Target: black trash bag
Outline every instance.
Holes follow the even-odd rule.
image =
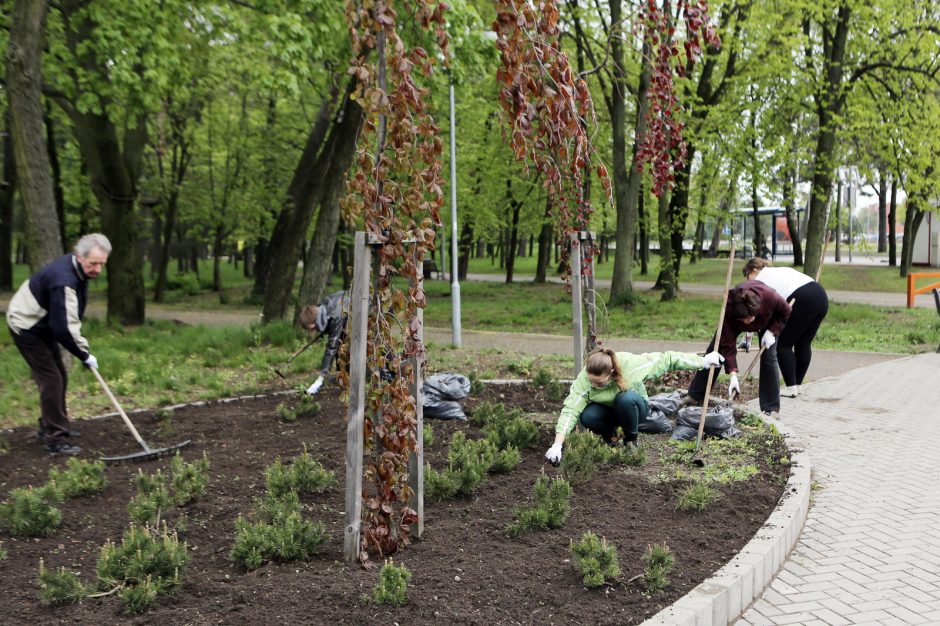
[[[704,435],[728,439],[739,436],[741,431],[735,427],[734,421],[733,408],[729,403],[716,403],[708,407],[705,420]],[[682,409],[678,412],[676,424],[670,439],[685,440],[693,440],[697,438],[699,422],[702,411],[701,407],[691,406]]]
[[[648,401],[650,411],[647,417],[639,421],[639,432],[649,434],[654,434],[670,432],[674,429],[670,419],[678,409],[681,401],[680,395],[677,391],[670,393],[663,393],[649,398]]]
[[[424,383],[422,387],[422,398],[423,416],[432,418],[465,420],[466,416],[458,401],[468,397],[470,389],[470,380],[464,376],[452,373],[444,373],[430,376]]]

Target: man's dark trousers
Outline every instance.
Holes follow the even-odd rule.
[[[17,334],[10,330],[15,344],[30,367],[32,376],[39,388],[41,409],[41,422],[45,435],[45,443],[49,446],[68,442],[69,422],[67,415],[65,396],[68,377],[57,342],[26,330]]]

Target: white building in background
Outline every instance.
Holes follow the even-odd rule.
[[[931,210],[924,217],[913,241],[912,256],[912,265],[940,267],[940,218]]]

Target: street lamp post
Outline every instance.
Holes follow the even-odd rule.
[[[455,101],[453,80],[449,86],[450,122],[450,164],[451,186],[451,284],[452,310],[452,343],[454,347],[460,348],[462,343],[461,332],[461,315],[460,288],[458,278],[458,253],[457,230],[457,188],[456,165],[455,130]]]

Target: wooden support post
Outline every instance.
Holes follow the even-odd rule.
[[[417,514],[417,523],[411,525],[411,536],[418,539],[422,536],[424,528],[424,514],[423,510],[424,498],[424,491],[423,486],[424,480],[423,427],[423,407],[422,388],[423,382],[422,373],[423,357],[415,356],[410,359],[414,374],[414,379],[410,386],[410,391],[416,402],[416,444],[415,451],[409,456],[409,471],[408,484],[412,491],[412,495],[409,499],[409,505]],[[423,346],[423,309],[418,308],[417,313],[419,325],[418,338]],[[423,280],[419,275],[418,282],[419,286]]]
[[[572,285],[573,345],[574,357],[574,376],[578,375],[582,368],[583,358],[583,347],[582,340],[583,336],[582,299],[582,281],[580,232],[570,234],[571,249],[570,258]]]
[[[351,290],[350,310],[349,391],[346,462],[346,479],[344,556],[347,562],[355,562],[359,559],[362,502],[363,456],[366,363],[367,349],[367,330],[370,294],[371,249],[367,246],[364,232],[356,232],[354,243],[354,272]]]
[[[585,352],[590,353],[597,347],[596,336],[597,331],[596,312],[596,292],[595,277],[596,261],[593,253],[590,255],[590,266],[587,274],[586,297],[586,301],[585,306],[587,311],[588,327],[588,336],[586,340]],[[593,252],[594,238],[593,233],[581,232],[582,240],[586,240],[591,247]]]

